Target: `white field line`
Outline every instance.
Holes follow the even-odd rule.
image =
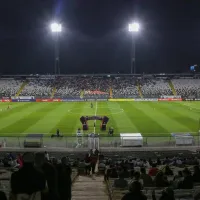
[[[97,100],[96,103],[95,108],[95,112],[94,116],[96,116],[98,107]],[[96,120],[95,118],[94,125],[94,134],[96,130]]]

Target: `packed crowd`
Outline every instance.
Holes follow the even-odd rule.
[[[200,79],[173,79],[172,81],[176,91],[178,95],[180,95],[184,97],[193,98],[196,96],[199,97],[200,95]]]
[[[160,80],[148,79],[144,79],[140,81],[141,88],[143,96],[147,98],[157,98],[163,95],[173,95],[172,91],[167,80]]]
[[[30,80],[29,80],[26,86],[25,86],[20,94],[22,96],[27,96],[44,97],[50,97],[52,92],[52,83],[55,81],[51,79],[32,79]]]
[[[22,82],[20,80],[8,79],[0,79],[0,96],[5,97],[15,96],[20,88]]]
[[[104,170],[105,174],[104,175],[110,189],[114,196],[118,195],[119,199],[125,200],[134,199],[138,199],[143,200],[150,199],[157,200],[155,199],[166,200],[175,200],[177,195],[182,196],[183,199],[190,197],[189,199],[194,199],[196,200],[200,198],[199,186],[200,184],[200,167],[199,169],[200,160],[197,158],[188,157],[190,158],[181,158],[174,156],[176,157],[162,159],[152,160],[138,159],[134,158],[122,160],[116,160],[116,161],[109,159],[101,161],[99,165],[100,169]],[[126,193],[124,196],[124,192]],[[193,197],[191,197],[193,193]]]
[[[77,174],[89,176],[94,174],[98,166],[98,173],[104,175],[104,180],[107,185],[112,197],[111,199],[118,199],[127,200],[131,199],[144,200],[149,199],[158,200],[175,200],[177,195],[182,195],[183,199],[189,196],[196,200],[200,198],[200,194],[199,190],[200,186],[200,159],[192,156],[186,157],[182,155],[171,157],[152,159],[153,158],[143,159],[128,157],[123,158],[115,155],[108,157],[100,154],[98,150],[92,150],[82,159],[76,158],[75,160],[65,156],[60,159],[52,158],[46,151],[45,153],[39,152],[35,154],[29,152],[22,155],[15,155],[11,153],[6,154],[0,163],[0,167],[12,167],[13,172],[10,179],[10,198],[23,197],[29,199],[36,197],[36,199],[48,199],[57,200],[71,199],[71,192],[72,180]],[[7,199],[6,195],[1,190],[0,195],[1,200]],[[117,194],[119,198],[113,198]],[[0,178],[2,178],[2,170]]]
[[[57,98],[99,98],[107,98],[112,95],[115,98],[121,98],[130,97],[128,98],[140,97],[140,88],[143,97],[148,98],[157,98],[163,95],[173,95],[173,93],[169,83],[169,80],[165,79],[160,79],[151,77],[149,78],[139,77],[141,78],[131,77],[106,77],[90,76],[86,77],[73,76],[69,77],[59,77],[33,78],[26,80],[27,83],[19,95],[23,96],[50,97],[55,89],[54,97]],[[200,97],[200,79],[171,79],[178,96],[179,95],[190,98],[195,97]],[[0,79],[0,95],[5,97],[15,96],[19,90],[23,82],[23,81],[11,79]]]
[[[7,154],[1,162],[4,167],[12,167],[13,172],[10,179],[10,187],[9,198],[14,200],[17,199],[40,199],[52,200],[71,199],[71,188],[72,180],[75,173],[72,171],[73,163],[71,165],[69,157],[63,157],[59,160],[54,158],[50,159],[47,152],[44,153],[40,152],[35,154],[30,152],[22,154],[23,156],[20,155],[16,156],[12,154]],[[7,199],[6,195],[1,191],[0,196],[1,200]],[[1,180],[6,178],[2,176],[3,172],[1,173]],[[1,194],[4,194],[4,198],[5,199],[1,198]],[[2,186],[0,184],[0,189]]]

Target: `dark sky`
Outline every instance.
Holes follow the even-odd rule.
[[[65,74],[76,73],[114,73],[118,72],[125,73],[130,73],[131,35],[127,30],[128,24],[135,19],[141,24],[141,31],[135,35],[136,47],[136,55],[137,73],[187,72],[191,64],[200,64],[200,0],[1,0],[0,5],[0,73],[7,74],[53,73],[54,69],[54,43],[52,33],[50,32],[49,25],[54,18],[60,20],[64,28],[60,40],[60,63],[61,73]]]

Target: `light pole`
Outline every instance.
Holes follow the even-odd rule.
[[[131,55],[131,74],[134,74],[132,73],[136,74],[136,61],[135,50],[136,52],[135,48],[136,50],[135,43],[135,38],[133,33],[132,35],[132,40]],[[139,23],[134,22],[134,23],[129,24],[128,30],[130,31],[128,32],[134,33],[139,31],[140,28]],[[134,63],[134,67],[133,65]]]
[[[60,68],[59,64],[60,60],[59,55],[59,36],[62,31],[62,25],[59,23],[52,23],[50,27],[53,34],[54,34],[55,44],[55,67],[54,65],[55,74],[60,74]]]

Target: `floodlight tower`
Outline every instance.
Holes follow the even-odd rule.
[[[132,41],[131,56],[131,74],[134,74],[132,73],[136,74],[136,58],[135,54],[136,50],[135,43],[135,36],[134,38],[135,34],[134,33],[139,32],[140,27],[139,23],[134,22],[128,25],[130,26],[128,28],[129,32],[133,33],[132,35]],[[134,63],[134,67],[133,65]]]
[[[52,23],[50,27],[51,29],[52,34],[53,32],[55,43],[55,67],[54,65],[55,71],[55,75],[58,74],[60,74],[60,68],[59,64],[60,60],[59,55],[59,42],[60,34],[62,31],[62,25],[59,23],[53,22],[55,23]]]

